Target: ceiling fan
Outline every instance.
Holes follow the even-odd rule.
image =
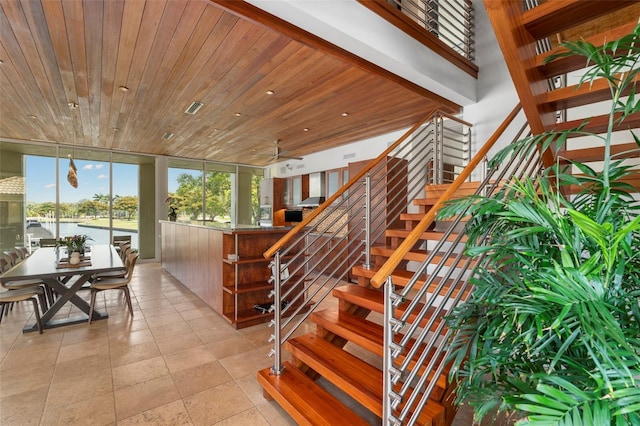
[[[286,155],[287,151],[281,151],[279,145],[280,141],[281,140],[278,139],[274,140],[274,144],[272,157],[267,161],[269,162],[273,162],[277,161],[281,159],[290,159],[301,160],[304,158],[300,157],[288,156]]]

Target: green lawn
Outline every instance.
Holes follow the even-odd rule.
[[[127,220],[113,219],[113,228],[123,229],[138,230],[138,220]],[[108,228],[109,226],[109,218],[99,218],[97,219],[83,219],[80,223],[87,225]]]

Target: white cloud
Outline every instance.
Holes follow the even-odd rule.
[[[46,185],[45,184],[45,188],[55,188],[56,186],[56,184],[55,183],[51,183]]]
[[[98,164],[94,166],[96,167],[94,168],[99,169],[101,169],[105,166],[102,164]]]
[[[84,166],[81,168],[84,170],[89,170],[93,169],[94,165],[92,164],[88,164]]]
[[[101,174],[100,176],[99,174],[97,178],[100,179],[107,179],[108,177],[107,175]]]

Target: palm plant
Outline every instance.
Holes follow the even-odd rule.
[[[558,162],[538,176],[514,181],[488,197],[473,196],[451,202],[438,214],[443,218],[469,209],[467,254],[481,258],[470,279],[474,287],[471,297],[446,319],[455,332],[453,340],[452,377],[458,384],[458,403],[467,402],[473,406],[478,420],[492,410],[515,412],[519,425],[640,425],[640,227],[639,204],[632,195],[638,191],[622,180],[634,171],[622,161],[626,154],[611,155],[611,139],[615,124],[640,111],[640,102],[635,99],[635,82],[639,72],[640,26],[631,34],[598,47],[584,41],[563,43],[567,52],[554,56],[582,55],[591,66],[579,82],[587,85],[600,77],[608,80],[612,100],[607,133],[593,134],[585,131],[585,124],[569,132],[550,132],[530,137],[504,149],[491,161],[495,167],[520,149],[557,149],[571,136],[579,135],[600,139],[604,147],[602,170],[598,172],[583,163],[571,162],[565,167]],[[578,176],[570,174],[570,166],[580,171]],[[631,132],[639,147],[640,139]],[[569,192],[569,185],[579,190]]]

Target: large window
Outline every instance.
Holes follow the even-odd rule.
[[[113,154],[108,151],[0,142],[0,183],[3,176],[13,176],[11,180],[22,179],[22,194],[14,194],[12,204],[14,213],[11,217],[11,230],[0,235],[0,243],[3,249],[21,245],[36,249],[41,238],[57,239],[76,234],[90,235],[90,244],[108,244],[114,235],[130,235],[133,248],[140,249],[139,239],[140,231],[139,186],[140,164],[153,167],[153,157],[124,154]],[[155,256],[154,239],[156,234],[152,229],[149,234],[150,242],[145,254],[147,258]],[[75,176],[74,187],[68,178],[71,168]],[[0,195],[0,208],[3,204],[1,199],[8,197]],[[155,218],[155,212],[152,208],[151,215]]]
[[[259,186],[264,173],[263,169],[250,167],[177,159],[169,159],[168,182],[167,213],[172,207],[177,213],[177,220],[182,222],[239,225],[256,225],[259,211]]]

